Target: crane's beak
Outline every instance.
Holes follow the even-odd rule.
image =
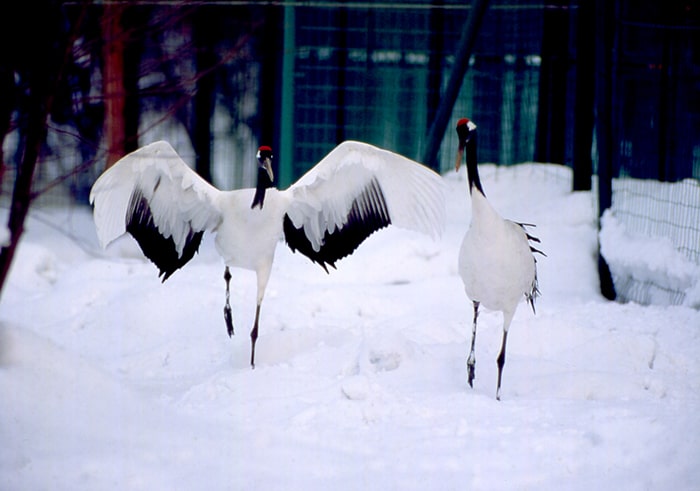
[[[472,137],[472,133],[476,130],[476,125],[466,118],[461,118],[458,122],[456,130],[457,132],[459,144],[455,166],[455,170],[459,171],[463,158],[465,150]]]
[[[272,183],[274,180],[274,174],[272,168],[272,163],[270,158],[268,157],[269,158],[265,158],[261,165],[266,171]]]
[[[455,167],[455,171],[458,172],[464,157],[464,151],[466,144],[461,142],[460,141],[459,145],[456,158]]]

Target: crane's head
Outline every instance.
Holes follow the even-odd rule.
[[[271,147],[267,146],[260,146],[256,156],[258,163],[260,169],[266,171],[271,183],[274,179],[274,176],[272,168],[272,160],[273,156]]]
[[[258,161],[258,166],[259,168],[256,189],[251,209],[255,208],[257,205],[261,210],[263,207],[266,189],[272,186],[274,177],[272,166],[272,160],[273,156],[271,147],[267,146],[261,146],[258,150],[256,157]]]
[[[461,118],[458,122],[456,128],[458,136],[458,151],[455,166],[455,170],[458,171],[460,167],[467,144],[474,140],[475,138],[477,126],[470,120],[466,118]]]

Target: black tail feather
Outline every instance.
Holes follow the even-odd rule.
[[[540,254],[546,258],[547,256],[544,252],[530,245],[530,249],[533,255],[533,259],[535,263],[535,274],[530,291],[525,293],[526,300],[530,305],[534,313],[536,313],[535,306],[535,299],[542,295],[539,289],[536,265],[537,261],[534,254]],[[529,242],[541,243],[539,238],[530,234],[525,227],[536,227],[536,225],[527,223],[518,223],[525,233]]]

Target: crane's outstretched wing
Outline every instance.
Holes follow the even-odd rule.
[[[372,233],[391,224],[437,237],[443,232],[445,220],[445,197],[443,180],[438,174],[418,163],[395,153],[360,142],[347,141],[340,144],[286,191],[291,193],[291,203],[284,218],[283,228],[286,242],[293,252],[298,250],[325,269],[327,264],[333,267],[336,261],[350,254]]]
[[[159,141],[145,146],[123,157],[99,177],[91,189],[90,202],[94,204],[94,218],[100,244],[104,247],[127,231],[137,240],[143,252],[159,269],[164,281],[193,257],[199,246],[204,231],[213,229],[220,223],[221,213],[217,203],[220,191],[205,181],[191,169],[187,165],[167,142]]]

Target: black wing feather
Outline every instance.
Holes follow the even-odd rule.
[[[126,229],[136,240],[145,256],[151,260],[158,268],[163,282],[169,278],[175,271],[183,266],[191,259],[198,250],[203,235],[203,231],[196,232],[190,228],[181,257],[178,253],[172,237],[164,237],[155,225],[151,209],[141,190],[137,188],[132,194],[126,216]]]
[[[293,252],[299,251],[328,271],[327,264],[335,269],[335,262],[351,254],[368,237],[373,233],[391,224],[391,220],[383,191],[376,179],[372,179],[359,196],[353,201],[344,224],[332,233],[325,232],[319,252],[315,251],[311,243],[306,236],[303,227],[296,228],[286,213],[284,217],[283,229],[286,243]]]

